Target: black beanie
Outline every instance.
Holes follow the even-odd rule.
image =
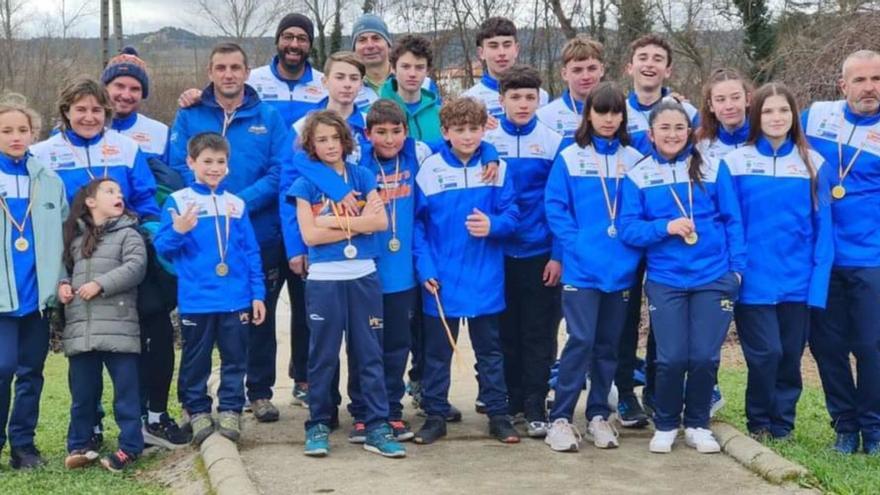
[[[304,30],[309,39],[312,44],[314,36],[314,29],[312,21],[307,17],[301,14],[293,13],[285,16],[278,25],[275,36],[275,40],[276,46],[282,33],[287,29],[291,27],[298,27]]]

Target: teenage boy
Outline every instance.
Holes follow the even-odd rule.
[[[507,171],[514,185],[520,218],[514,233],[503,243],[506,309],[501,316],[500,334],[504,358],[505,381],[508,390],[509,412],[510,416],[524,415],[530,437],[543,437],[547,430],[545,404],[550,369],[555,357],[556,339],[561,310],[558,284],[561,274],[560,253],[556,249],[544,214],[544,191],[549,173],[562,140],[561,136],[539,121],[535,114],[539,104],[541,81],[539,73],[531,66],[514,66],[500,78],[501,103],[505,112],[500,119],[499,126],[487,134],[485,139],[493,144],[507,164]]]
[[[380,91],[380,97],[391,99],[406,112],[408,135],[414,139],[432,143],[442,139],[439,116],[440,108],[438,96],[422,86],[432,65],[433,55],[430,41],[423,36],[408,34],[397,39],[390,53],[390,61],[394,71],[394,76],[387,79]]]
[[[512,178],[507,175],[507,165],[500,159],[497,180],[491,183],[482,182],[481,145],[487,121],[486,109],[479,101],[467,97],[451,100],[441,110],[441,128],[446,144],[423,162],[416,177],[416,206],[413,247],[418,277],[423,286],[424,348],[422,387],[422,405],[427,414],[426,421],[415,437],[417,443],[429,444],[446,435],[446,420],[450,407],[448,399],[452,342],[457,336],[460,318],[468,318],[468,326],[477,361],[479,379],[489,418],[490,434],[502,442],[514,443],[520,440],[508,417],[507,394],[503,369],[503,358],[499,338],[499,313],[505,309],[504,294],[498,289],[504,285],[504,257],[501,240],[516,231],[518,215]]]
[[[538,109],[537,116],[540,121],[569,140],[573,139],[576,130],[582,121],[583,107],[587,97],[594,87],[600,83],[605,73],[604,60],[604,49],[602,44],[585,36],[578,36],[568,41],[562,48],[561,57],[562,61],[561,76],[567,87],[560,97],[548,104]]]
[[[481,24],[476,36],[477,55],[484,65],[484,70],[479,82],[462,94],[462,96],[471,97],[483,103],[492,117],[498,119],[503,115],[504,111],[500,102],[498,80],[500,76],[516,63],[519,47],[517,40],[517,29],[514,23],[510,19],[502,17],[490,17]],[[540,90],[539,107],[548,104],[549,97],[545,90]]]

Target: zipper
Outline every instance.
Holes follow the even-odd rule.
[[[11,256],[11,254],[4,253],[3,259],[6,272],[6,279],[7,291],[9,299],[9,306],[11,311],[13,306],[12,289],[12,284],[10,280],[10,273],[11,275],[10,266],[9,259]],[[4,218],[2,222],[2,239],[4,243],[7,241],[7,227],[8,221]],[[11,274],[14,276],[14,273]]]
[[[852,126],[852,128],[846,143],[847,146],[850,146],[850,143],[854,135],[854,133],[857,127],[854,123]]]
[[[516,157],[520,159],[520,141],[521,133],[519,128],[517,128],[516,141],[517,145],[516,146],[517,153]]]
[[[773,176],[776,177],[777,173],[777,153],[774,149],[773,160]]]
[[[91,300],[85,301],[87,318],[86,321],[86,349],[91,349],[90,338],[92,320],[91,315]],[[91,257],[86,259],[86,280],[87,282],[91,280]],[[82,245],[80,245],[80,250],[82,249]]]

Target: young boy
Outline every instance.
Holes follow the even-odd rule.
[[[422,36],[407,34],[397,39],[390,53],[390,60],[395,76],[387,80],[380,90],[380,97],[393,100],[406,112],[408,133],[412,138],[427,142],[435,142],[441,139],[439,115],[440,107],[438,95],[423,87],[423,83],[431,67],[433,56],[430,41]]]
[[[499,160],[498,179],[491,183],[483,183],[480,152],[487,119],[485,107],[473,98],[456,98],[441,108],[441,128],[446,144],[423,162],[416,177],[416,205],[413,246],[418,278],[423,285],[424,337],[424,361],[422,381],[422,405],[427,414],[427,419],[415,438],[417,443],[429,444],[446,435],[446,419],[450,406],[448,400],[452,346],[447,337],[454,339],[458,334],[459,318],[466,317],[476,357],[482,391],[489,417],[490,434],[502,442],[514,443],[520,440],[508,417],[507,394],[503,370],[503,357],[499,340],[499,314],[505,307],[503,292],[504,274],[502,239],[516,230],[518,212],[512,180],[507,174],[507,164]]]
[[[605,72],[603,50],[602,44],[585,36],[577,36],[566,43],[562,49],[561,55],[562,61],[561,76],[567,87],[560,97],[548,104],[538,109],[537,116],[540,121],[569,140],[573,139],[574,134],[582,119],[583,109],[586,98],[595,86],[600,83]]]
[[[489,114],[494,118],[500,118],[504,112],[499,99],[498,78],[516,63],[519,47],[517,40],[517,29],[512,20],[502,17],[490,17],[482,23],[476,35],[477,55],[484,64],[484,72],[479,82],[468,90],[464,92],[461,96],[471,97],[483,103],[486,107]],[[549,97],[545,90],[541,90],[539,106],[543,106],[548,103]]]
[[[559,281],[561,274],[561,254],[554,244],[544,212],[544,191],[550,170],[562,140],[561,136],[539,121],[535,114],[539,104],[541,80],[539,73],[531,66],[514,66],[500,78],[501,103],[505,111],[498,127],[487,134],[485,140],[495,145],[500,157],[507,162],[509,174],[514,185],[520,218],[514,233],[503,243],[505,288],[507,308],[501,316],[500,336],[504,355],[504,368],[511,416],[524,415],[527,422],[529,437],[542,437],[547,433],[545,398],[547,394],[550,368],[555,358],[557,329],[561,315]]]
[[[266,315],[264,300],[266,292],[258,244],[243,200],[226,190],[223,182],[228,172],[229,145],[225,138],[218,133],[206,132],[195,135],[187,144],[187,163],[196,181],[189,187],[173,193],[166,202],[160,228],[154,242],[157,252],[171,261],[178,275],[178,305],[180,314],[183,349],[180,371],[183,394],[183,406],[190,415],[194,442],[200,445],[214,430],[214,421],[211,415],[212,401],[207,392],[207,382],[212,368],[212,353],[215,341],[220,352],[221,366],[221,384],[219,390],[219,433],[233,441],[240,438],[240,415],[245,403],[244,379],[247,365],[248,335],[253,325],[261,325]]]

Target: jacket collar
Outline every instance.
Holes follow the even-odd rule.
[[[364,116],[357,104],[353,104],[353,108],[352,112],[347,119],[347,123],[355,132],[352,134],[363,134],[363,132],[366,127]],[[327,108],[329,101],[329,96],[326,96],[317,103],[317,108],[322,110]]]
[[[406,104],[397,92],[399,83],[392,73],[387,79],[385,83],[380,87],[379,92],[380,98],[388,98],[393,100],[399,104],[405,106]],[[420,90],[420,99],[418,109],[412,114],[414,115],[419,113],[423,110],[436,104],[437,99],[437,95],[431,91],[422,87]]]
[[[634,90],[629,93],[628,97],[627,97],[631,107],[641,112],[649,112],[656,105],[666,96],[670,93],[670,89],[663,87],[665,88],[661,88],[661,97],[656,101],[648,105],[644,105],[640,103]]]
[[[537,125],[538,120],[536,116],[533,116],[531,120],[524,125],[521,126],[514,123],[508,119],[506,115],[502,115],[500,122],[502,129],[507,133],[511,135],[526,135],[531,133]]]
[[[246,83],[244,86],[244,95],[241,105],[236,109],[236,113],[248,114],[257,108],[261,101],[255,89]],[[214,108],[223,111],[225,111],[219,104],[216,99],[213,82],[211,83],[203,90],[201,104],[207,107]]]
[[[91,138],[86,139],[82,137],[77,134],[71,129],[67,129],[63,131],[64,138],[74,146],[83,147],[90,146],[95,144],[99,142],[103,139],[105,132],[102,132]]]
[[[762,134],[757,140],[755,144],[757,151],[761,154],[768,157],[781,156],[786,156],[794,149],[794,143],[790,137],[786,138],[778,149],[774,151],[771,142]]]
[[[867,116],[862,116],[857,114],[852,111],[848,103],[844,100],[843,104],[844,108],[844,118],[851,124],[855,126],[869,126],[880,122],[880,111],[879,111],[873,115]]]
[[[747,117],[740,127],[731,132],[727,131],[722,125],[718,124],[717,134],[717,138],[723,143],[727,145],[740,145],[746,142],[750,131],[750,125]]]
[[[209,187],[204,184],[198,182],[194,182],[190,187],[195,192],[199,194],[206,195],[210,195],[212,191]],[[225,192],[225,188],[224,181],[222,181],[213,192],[216,195],[221,195]]]
[[[446,163],[456,168],[470,167],[481,162],[481,146],[478,146],[476,152],[471,157],[465,165],[453,152],[451,144],[447,141],[442,147],[440,151],[441,155]]]
[[[21,172],[28,173],[28,162],[31,154],[27,151],[23,157],[16,159],[9,156],[3,153],[0,153],[0,170],[9,173],[21,174]]]
[[[497,92],[499,91],[499,85],[498,80],[492,78],[489,74],[488,69],[481,75],[481,82],[487,87]]]
[[[563,102],[567,108],[573,112],[578,115],[583,115],[584,102],[574,100],[570,93],[571,92],[567,89],[562,92],[562,98]]]
[[[129,129],[134,126],[138,119],[138,112],[134,112],[129,115],[124,117],[115,117],[112,119],[111,126],[112,129],[118,131],[123,131]]]
[[[298,79],[290,79],[283,77],[278,70],[279,58],[276,54],[269,63],[270,71],[277,79],[290,85],[303,84],[313,81],[313,71],[310,63],[306,60],[303,75]]]
[[[616,138],[612,138],[610,139],[597,136],[591,136],[591,143],[597,153],[604,155],[612,155],[616,153],[620,147],[620,141]]]
[[[664,157],[657,151],[656,147],[652,147],[651,153],[655,161],[659,164],[674,164],[679,162],[686,161],[690,156],[693,150],[693,144],[687,144],[684,149],[677,154],[674,158],[670,159]]]

